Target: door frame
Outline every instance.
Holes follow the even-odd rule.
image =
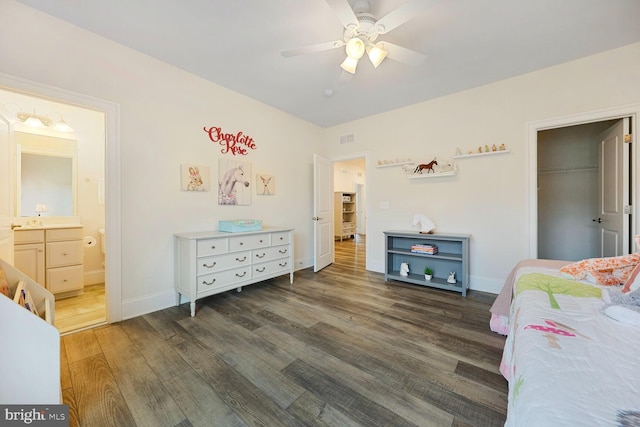
[[[0,73],[0,87],[7,90],[21,92],[28,95],[66,103],[82,108],[99,111],[105,114],[105,227],[106,231],[105,236],[105,287],[107,320],[110,323],[122,321],[122,291],[121,284],[122,280],[121,241],[121,190],[120,147],[120,108],[119,104],[109,101],[70,91],[6,74]]]
[[[332,157],[329,159],[333,162],[334,172],[336,162],[346,161],[356,159],[364,158],[365,164],[365,184],[367,181],[367,177],[371,172],[372,165],[370,159],[372,154],[368,151],[360,152],[337,156]],[[365,270],[370,270],[369,266],[372,265],[371,256],[372,251],[370,247],[372,239],[368,238],[365,241]],[[366,217],[368,218],[370,214],[370,204],[368,196],[365,205]],[[365,224],[365,235],[370,235],[370,221],[367,220]]]
[[[633,165],[640,165],[640,151],[636,148],[639,140],[637,135],[640,116],[640,104],[631,105],[552,118],[528,123],[527,128],[527,145],[526,149],[527,165],[527,189],[526,193],[528,209],[527,223],[528,235],[528,257],[536,259],[538,255],[538,214],[537,179],[537,142],[538,132],[541,131],[602,121],[620,119],[626,117],[631,117],[631,131],[632,135],[630,157]],[[640,184],[638,180],[638,166],[631,169],[630,180],[632,186],[629,203],[632,207],[632,220],[630,226],[630,235],[635,236],[640,228],[640,208],[637,203],[640,199]]]

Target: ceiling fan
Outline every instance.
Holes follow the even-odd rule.
[[[340,66],[347,72],[354,74],[359,60],[366,52],[373,66],[377,68],[386,57],[411,65],[417,65],[423,62],[426,56],[421,53],[413,51],[386,41],[376,41],[379,35],[385,34],[406,22],[439,0],[410,0],[403,4],[380,19],[376,19],[370,12],[369,0],[355,0],[352,7],[347,0],[326,0],[344,27],[343,39],[282,51],[281,54],[286,57],[333,49],[345,46],[347,57]]]

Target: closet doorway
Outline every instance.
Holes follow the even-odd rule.
[[[630,133],[631,118],[625,117],[551,128],[537,131],[536,171],[537,221],[537,257],[543,259],[559,259],[573,261],[589,258],[622,255],[634,250],[632,235],[633,227],[631,211],[633,166],[630,144],[624,142],[625,135]]]

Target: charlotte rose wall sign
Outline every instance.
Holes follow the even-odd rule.
[[[220,127],[206,127],[205,125],[204,130],[208,135],[212,143],[217,143],[222,146],[221,153],[224,154],[230,153],[234,155],[247,155],[250,150],[254,150],[257,148],[253,138],[241,132],[233,133],[224,133]]]

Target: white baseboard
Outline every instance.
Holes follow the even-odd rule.
[[[100,269],[98,270],[93,270],[84,272],[83,280],[84,286],[87,286],[96,284],[105,283],[105,269]]]
[[[142,297],[128,299],[122,301],[122,320],[133,318],[145,314],[164,309],[175,305],[176,303],[177,295],[174,289],[170,289]]]

